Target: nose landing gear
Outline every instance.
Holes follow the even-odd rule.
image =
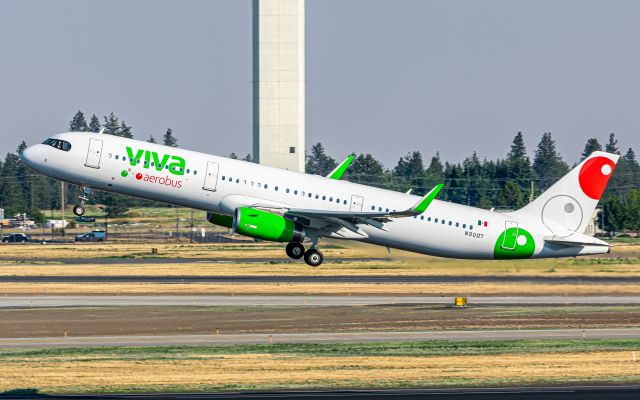
[[[87,187],[82,187],[83,194],[79,196],[78,196],[80,200],[80,204],[73,207],[73,213],[78,216],[82,216],[85,212],[84,204],[89,200],[89,197],[92,193],[92,189]]]

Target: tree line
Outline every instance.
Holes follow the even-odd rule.
[[[345,180],[398,191],[412,190],[415,194],[424,194],[438,183],[444,183],[444,188],[440,198],[452,202],[488,209],[492,208],[515,209],[522,207],[548,188],[572,168],[563,159],[550,132],[543,133],[531,159],[528,155],[522,133],[518,132],[513,139],[510,149],[503,158],[495,160],[480,159],[476,152],[457,163],[443,161],[437,151],[426,164],[420,151],[413,151],[401,157],[393,168],[386,168],[370,154],[358,154],[345,175]],[[640,167],[632,148],[628,148],[620,158],[602,199],[603,215],[603,229],[610,231],[632,230],[640,232]],[[336,167],[337,161],[327,154],[321,143],[316,143],[311,148],[306,165],[306,173],[326,175]],[[580,156],[581,161],[594,151],[603,150],[612,153],[621,154],[615,134],[611,132],[603,147],[597,138],[589,138]]]
[[[343,178],[349,181],[404,192],[410,190],[419,195],[425,193],[438,183],[445,183],[441,196],[443,200],[484,208],[518,208],[525,205],[569,171],[571,167],[565,162],[558,150],[550,132],[543,133],[531,159],[528,154],[522,133],[517,132],[505,157],[495,160],[481,159],[475,151],[459,163],[443,161],[437,151],[426,164],[421,151],[412,151],[401,157],[393,168],[387,168],[370,154],[358,154]],[[25,212],[39,222],[45,218],[41,210],[60,207],[61,183],[31,171],[21,162],[19,155],[27,145],[23,140],[14,153],[7,154],[4,161],[0,160],[0,208],[5,208],[5,216]],[[608,231],[634,230],[640,232],[640,168],[633,149],[628,148],[621,157],[608,185],[601,205],[604,210],[604,229]],[[88,123],[83,112],[78,110],[69,123],[69,130],[80,132],[100,132],[130,138],[134,137],[133,128],[113,113],[102,117],[102,121],[93,113]],[[98,191],[92,200],[103,206],[109,216],[123,216],[130,207],[161,206],[161,203]],[[306,173],[326,175],[337,166],[336,160],[327,154],[321,143],[315,143],[306,157]],[[597,150],[621,154],[615,134],[611,133],[602,146],[597,138],[589,138],[581,154],[581,160]],[[65,204],[76,204],[79,190],[75,185],[65,184]],[[178,142],[171,129],[167,129],[162,139],[165,145],[177,147]],[[146,140],[152,143],[157,143],[151,134]],[[247,155],[243,160],[251,162],[251,156]],[[230,158],[239,158],[233,152]]]

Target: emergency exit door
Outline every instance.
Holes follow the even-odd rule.
[[[207,162],[207,167],[205,176],[204,180],[204,184],[202,188],[205,190],[214,191],[216,190],[218,177],[219,164],[216,162]]]
[[[514,251],[517,243],[518,231],[518,223],[514,221],[505,221],[505,231],[502,245],[501,247],[506,250],[510,250]]]
[[[103,140],[99,139],[91,138],[89,144],[85,165],[85,166],[93,168],[100,168],[100,163],[102,151],[103,144]]]
[[[362,196],[356,195],[352,195],[351,200],[351,202],[350,211],[355,212],[361,212],[362,210],[364,199]]]

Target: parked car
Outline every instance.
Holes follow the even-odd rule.
[[[105,241],[106,239],[106,231],[95,230],[94,231],[83,234],[76,235],[75,240],[75,241],[80,242],[88,242]]]
[[[26,235],[23,233],[14,233],[7,236],[5,236],[2,240],[3,243],[20,243],[29,242],[31,241],[30,237]]]
[[[95,222],[97,218],[93,217],[80,216],[75,219],[77,222],[86,223],[91,222]]]

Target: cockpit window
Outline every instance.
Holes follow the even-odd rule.
[[[43,144],[48,145],[57,149],[65,151],[69,151],[71,149],[71,145],[69,142],[62,140],[50,138],[47,138],[43,143]]]

